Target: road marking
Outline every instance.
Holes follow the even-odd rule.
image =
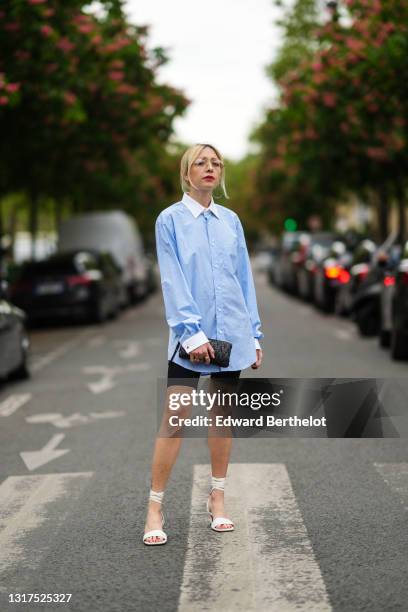
[[[99,336],[95,336],[89,339],[88,343],[86,344],[90,347],[98,347],[102,345],[106,342],[106,336],[101,335]]]
[[[115,346],[123,347],[119,352],[120,357],[124,359],[128,359],[138,357],[141,352],[141,343],[138,341],[129,340],[131,341],[123,340],[119,340],[115,342]]]
[[[19,408],[25,404],[32,398],[32,394],[29,393],[25,394],[14,394],[9,396],[4,400],[0,404],[0,416],[7,417],[16,412]]]
[[[235,532],[218,534],[209,530],[209,515],[205,513],[205,504],[209,491],[211,465],[195,465],[193,482],[191,519],[179,607],[178,612],[198,612],[207,609],[213,612],[237,611],[292,612],[298,611],[329,612],[331,608],[323,579],[306,530],[286,468],[283,464],[229,464],[226,494],[228,514],[235,522]]]
[[[147,345],[154,346],[161,346],[163,343],[163,338],[159,337],[152,337],[145,340],[144,339],[144,343]]]
[[[31,533],[49,519],[50,511],[48,504],[64,497],[71,499],[74,495],[79,495],[78,485],[82,486],[83,482],[92,476],[94,472],[80,472],[57,474],[21,476],[9,476],[0,486],[0,573],[10,569],[22,561],[32,567],[39,563],[41,558],[38,549],[25,548],[25,541]],[[62,522],[63,517],[60,512],[53,515],[53,521]],[[0,591],[7,591],[7,587],[2,586]]]
[[[405,510],[408,510],[408,463],[374,463],[375,467],[389,487],[400,497]]]
[[[338,338],[339,339],[349,341],[349,340],[353,340],[356,336],[350,331],[349,330],[335,329],[334,332],[334,336]]]
[[[59,413],[42,413],[30,416],[25,419],[29,424],[40,424],[49,423],[58,428],[70,428],[79,425],[91,423],[97,420],[116,418],[127,415],[125,411],[105,411],[103,412],[92,412],[87,415],[84,415],[80,413],[74,413],[65,417]]]
[[[97,381],[88,384],[88,389],[95,394],[103,393],[115,387],[117,383],[115,377],[120,374],[135,371],[148,371],[150,368],[150,364],[145,362],[140,363],[133,363],[126,366],[118,367],[96,366],[86,366],[81,369],[86,374],[98,374],[102,377]]]
[[[48,353],[41,357],[40,356],[36,357],[34,362],[31,364],[30,369],[33,373],[41,370],[48,365],[63,355],[78,344],[84,340],[84,336],[88,336],[93,331],[88,329],[78,334],[72,339],[60,345]]]
[[[63,449],[55,450],[56,448],[65,437],[65,434],[55,434],[47,444],[41,449],[37,451],[31,451],[21,452],[20,455],[28,469],[32,471],[45,464],[64,455],[69,452],[69,449]]]

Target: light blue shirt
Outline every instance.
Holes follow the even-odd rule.
[[[261,321],[258,313],[254,283],[242,225],[238,216],[233,210],[211,201],[208,209],[185,193],[182,200],[169,206],[160,213],[155,224],[156,247],[167,322],[169,326],[168,359],[188,369],[207,374],[223,371],[244,370],[256,361],[256,348],[260,348],[259,341],[265,335],[260,331]],[[226,340],[232,343],[229,367],[225,368],[212,364],[196,363],[179,357],[178,341],[188,353],[206,342],[210,338]]]

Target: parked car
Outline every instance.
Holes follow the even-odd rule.
[[[372,259],[377,247],[374,241],[367,238],[360,241],[354,250],[351,262],[348,271],[350,275],[348,282],[344,282],[339,286],[335,296],[334,310],[336,314],[343,315],[350,315],[352,309],[354,297],[360,286],[366,277],[370,269]]]
[[[22,310],[11,303],[9,299],[9,290],[7,282],[3,280],[0,284],[0,379],[26,379],[30,377],[29,364],[29,356],[30,342],[26,325],[26,314]]]
[[[304,239],[299,247],[296,270],[296,291],[300,298],[310,302],[314,296],[314,277],[319,265],[327,255],[335,237],[334,233],[328,232],[317,232],[309,235],[305,241]]]
[[[149,261],[145,254],[142,238],[135,220],[120,210],[104,212],[94,212],[75,216],[63,221],[59,227],[57,248],[59,252],[75,249],[91,249],[101,251],[109,251],[121,270],[122,280],[126,290],[122,297],[122,306],[126,305],[129,301],[133,303],[146,295],[151,281],[148,277],[151,273]]]
[[[120,272],[110,253],[85,250],[75,250],[70,252],[57,253],[41,261],[29,261],[24,263],[16,280],[10,287],[10,298],[14,304],[26,312],[29,321],[46,320],[54,317],[77,318],[85,318],[102,323],[108,316],[115,317],[120,309],[120,297],[123,287]]]
[[[390,249],[390,255],[384,273],[382,286],[380,296],[380,319],[379,342],[380,346],[385,348],[390,346],[392,328],[393,308],[397,267],[400,262],[402,247],[398,244]]]
[[[379,334],[381,329],[381,298],[385,273],[390,265],[392,250],[395,246],[396,234],[392,233],[383,244],[378,247],[372,255],[367,273],[354,294],[351,308],[353,317],[362,336],[371,336]]]
[[[349,282],[350,278],[349,270],[352,259],[352,253],[343,241],[337,240],[333,242],[328,254],[315,264],[313,281],[313,297],[315,305],[324,312],[333,312],[335,308],[336,296],[341,287]]]
[[[290,258],[293,245],[298,239],[303,232],[297,231],[292,232],[284,232],[281,237],[276,256],[271,262],[270,268],[268,272],[269,279],[280,288],[287,290],[290,290],[293,284],[293,280],[290,275],[291,269],[291,265]]]
[[[396,269],[395,276],[395,281],[392,310],[392,325],[390,342],[391,344],[391,355],[394,360],[408,359],[408,240],[404,245],[401,256],[401,259]]]

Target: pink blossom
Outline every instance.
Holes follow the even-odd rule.
[[[111,80],[115,81],[119,81],[123,80],[124,76],[124,75],[123,71],[110,71],[109,73],[108,71],[108,76]]]
[[[31,56],[30,52],[29,52],[25,50],[16,50],[15,53],[16,58],[23,61],[26,60],[28,60]]]
[[[1,105],[5,106],[4,105],[8,104],[9,100],[8,98],[4,96],[0,96],[0,105]]]
[[[62,37],[57,41],[56,46],[65,52],[68,52],[75,48],[75,45],[66,37]]]
[[[327,76],[323,73],[319,73],[321,74],[315,74],[312,79],[315,84],[319,85],[323,83],[327,80]]]
[[[316,130],[313,128],[308,127],[305,133],[305,135],[308,140],[317,140],[318,136]]]
[[[378,161],[385,161],[389,158],[388,157],[386,149],[379,147],[368,147],[367,150],[367,155],[372,159]]]
[[[48,25],[45,24],[41,26],[40,30],[43,35],[47,37],[51,36],[54,31],[53,28]]]
[[[13,93],[18,91],[20,88],[21,84],[19,83],[8,83],[5,87],[6,91],[10,92],[8,93]]]
[[[58,64],[54,62],[46,65],[45,69],[48,75],[54,72],[58,68]]]
[[[127,94],[131,95],[137,92],[137,88],[129,84],[122,83],[124,84],[120,84],[116,89],[116,92],[122,94]]]
[[[16,22],[9,22],[4,25],[4,29],[11,32],[20,30],[20,24]]]
[[[319,72],[323,69],[323,65],[322,62],[318,61],[317,61],[312,64],[312,68],[315,72]]]
[[[47,0],[28,0],[28,3],[32,5],[38,5],[43,4],[47,2]]]
[[[340,129],[343,133],[348,134],[350,131],[350,127],[348,123],[344,121],[340,123]]]
[[[93,31],[94,27],[92,24],[82,23],[84,24],[82,24],[78,26],[78,30],[82,33],[85,34],[89,33]]]
[[[77,100],[77,96],[72,92],[71,91],[68,91],[64,92],[64,100],[67,104],[71,106],[74,105]]]
[[[51,8],[45,8],[43,12],[44,16],[49,17],[53,16],[55,13],[55,9]]]
[[[337,97],[335,93],[331,92],[324,92],[322,98],[323,100],[323,104],[328,107],[335,107],[337,101]]]
[[[102,42],[102,38],[101,35],[96,35],[91,38],[91,43],[95,45],[97,45],[101,43]]]
[[[353,38],[348,38],[346,41],[346,46],[351,50],[357,53],[360,53],[365,47],[365,45],[363,41]]]

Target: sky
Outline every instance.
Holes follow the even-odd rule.
[[[158,79],[182,90],[191,103],[184,116],[175,120],[176,137],[184,143],[209,142],[218,147],[224,156],[237,160],[254,148],[248,141],[249,132],[263,118],[263,112],[274,100],[276,91],[271,80],[266,76],[265,68],[271,61],[280,43],[280,32],[274,23],[281,13],[274,7],[273,0],[175,0],[171,2],[164,0],[128,0],[124,8],[130,21],[136,24],[150,26],[148,44],[150,48],[158,46],[166,48],[169,62],[158,69]]]

